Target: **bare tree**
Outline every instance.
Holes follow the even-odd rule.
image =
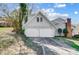
[[[18,25],[17,26],[18,22],[17,24],[18,20],[18,14],[17,9],[15,9],[12,11],[10,11],[10,8],[8,8],[7,4],[1,3],[0,6],[0,13],[1,15],[0,16],[5,18],[5,20],[10,21],[13,25],[14,30],[17,29]]]

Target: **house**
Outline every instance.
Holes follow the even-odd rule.
[[[66,24],[67,18],[58,17],[53,19],[52,21],[49,21],[48,17],[43,14],[43,12],[39,11],[37,13],[33,14],[29,14],[28,19],[28,20],[26,23],[24,20],[27,18],[25,17],[24,19],[22,23],[22,27],[24,30],[25,35],[28,37],[51,37],[58,36],[59,35],[58,30],[58,28],[61,28],[63,30],[65,27],[66,29]],[[63,32],[62,35],[63,37]]]
[[[77,29],[79,35],[79,24],[77,24]]]
[[[59,36],[61,34],[58,33],[58,29],[61,28],[63,30],[66,26],[65,25],[66,21],[67,20],[60,17],[56,17],[58,18],[53,18],[55,19],[50,22],[56,27],[55,31],[56,29],[55,34],[55,36]],[[63,32],[62,31],[61,36],[64,36]]]
[[[0,17],[0,27],[11,27],[12,25],[12,21],[9,20],[4,17]]]
[[[75,24],[74,26],[73,24],[73,33],[72,31],[73,35],[72,33],[73,36],[79,34],[79,24]]]

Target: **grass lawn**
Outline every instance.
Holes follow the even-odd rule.
[[[0,27],[0,33],[2,31],[11,30],[14,28],[10,27]]]
[[[0,47],[1,49],[1,45],[6,45],[4,46],[8,45],[9,44],[9,40],[12,44],[11,40],[14,39],[12,36],[8,35],[9,32],[12,31],[13,28],[11,27],[0,27]],[[7,44],[7,43],[8,43],[8,44]]]
[[[71,38],[71,39],[63,37],[55,37],[56,39],[61,40],[65,43],[72,47],[78,51],[79,51],[79,40],[78,40]]]
[[[0,27],[0,54],[1,54],[3,50],[4,50],[10,46],[15,43],[15,38],[14,37],[9,35],[9,34],[12,30],[14,28],[10,27]]]
[[[79,38],[73,39],[73,38],[69,41],[73,42],[72,47],[79,51]]]
[[[12,33],[13,28],[11,27],[0,27],[0,54],[2,55],[3,53],[3,55],[7,54],[8,56],[8,54],[12,55],[17,54],[28,54],[33,53],[31,54],[36,54],[37,51],[37,54],[41,54],[41,52],[39,52],[41,49],[41,47],[36,44],[32,42],[33,41],[23,35],[14,33],[13,31]],[[36,51],[36,52],[35,53],[35,51]]]

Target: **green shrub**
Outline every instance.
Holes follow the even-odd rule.
[[[79,38],[79,34],[75,35],[74,34],[74,38]]]
[[[65,37],[67,37],[68,30],[66,29],[68,28],[64,28],[63,31]]]
[[[59,27],[58,32],[60,35],[61,37],[62,29],[60,28]]]

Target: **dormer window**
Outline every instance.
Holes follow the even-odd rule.
[[[39,22],[39,17],[37,17],[37,22]]]
[[[42,22],[43,21],[42,17],[37,17],[37,22]]]
[[[41,16],[40,21],[41,23],[43,20]]]

